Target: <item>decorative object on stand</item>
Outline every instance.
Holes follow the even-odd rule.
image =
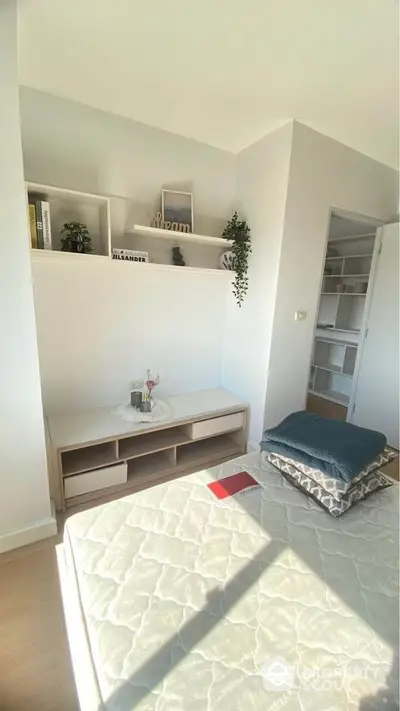
[[[251,252],[251,246],[250,229],[245,220],[239,220],[237,211],[235,211],[231,219],[228,223],[222,234],[223,238],[233,241],[232,250],[232,258],[236,274],[233,287],[233,292],[238,306],[241,307],[244,298],[248,289],[248,279],[247,275],[248,265],[248,257]]]
[[[172,248],[172,254],[173,264],[176,266],[182,266],[184,267],[186,265],[184,259],[183,261],[183,256],[180,250],[180,246],[176,246]]]
[[[112,259],[128,261],[134,262],[149,263],[149,256],[148,252],[134,250],[113,248],[112,251]]]
[[[194,228],[193,211],[193,197],[191,193],[162,189],[162,205],[161,210],[164,229],[168,229],[192,233]]]
[[[93,252],[92,241],[87,226],[83,223],[74,221],[69,223],[64,223],[62,228],[61,233],[67,235],[61,240],[62,244],[62,251],[75,253],[88,254]]]
[[[234,265],[233,252],[232,250],[228,250],[221,255],[219,261],[221,269],[227,270],[230,271],[234,270]]]
[[[154,402],[148,393],[144,393],[143,396],[142,402],[140,404],[140,412],[145,413],[150,413]]]
[[[151,227],[186,233],[190,233],[189,224],[183,224],[164,222],[162,218],[161,212],[157,212],[155,217],[151,222]]]
[[[131,406],[137,409],[139,409],[142,402],[143,394],[141,391],[134,390],[136,391],[131,391]]]
[[[158,374],[155,378],[151,376],[151,372],[148,368],[147,373],[147,379],[144,384],[146,386],[148,393],[147,392],[148,398],[152,404],[151,410],[154,405],[154,400],[152,396],[152,392],[155,387],[160,384],[160,377]],[[143,400],[145,399],[143,395]]]

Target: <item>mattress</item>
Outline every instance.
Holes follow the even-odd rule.
[[[170,482],[78,514],[67,520],[63,546],[64,571],[62,585],[68,609],[67,625],[82,711],[280,711],[348,711],[397,708],[398,590],[398,485],[377,493],[335,520],[300,492],[290,486],[272,467],[261,468],[260,457],[256,452],[199,473]],[[260,484],[218,500],[206,484],[245,470]]]

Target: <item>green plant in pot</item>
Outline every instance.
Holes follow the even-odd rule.
[[[61,232],[65,237],[61,239],[62,245],[62,251],[67,252],[72,252],[76,253],[89,254],[93,252],[91,238],[87,226],[83,223],[73,221],[69,223],[64,223]]]
[[[235,211],[232,217],[229,221],[222,234],[222,237],[233,242],[232,249],[232,268],[235,270],[236,274],[233,286],[233,292],[238,306],[241,307],[243,301],[248,289],[248,279],[247,275],[248,267],[248,258],[251,251],[251,246],[250,229],[245,220],[239,220],[238,213]]]

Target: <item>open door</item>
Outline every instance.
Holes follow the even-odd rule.
[[[362,349],[354,399],[354,410],[349,419],[355,424],[380,431],[386,435],[389,445],[399,449],[399,228],[400,224],[390,224],[380,229],[381,246],[372,288],[366,335]]]

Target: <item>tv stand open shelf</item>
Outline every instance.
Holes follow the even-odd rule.
[[[147,424],[135,424],[124,421],[114,413],[116,407],[111,407],[48,417],[47,422],[50,469],[50,482],[51,494],[58,510],[107,497],[127,494],[194,471],[205,466],[212,466],[246,452],[247,435],[247,405],[224,389],[214,389],[175,396],[168,400],[172,415],[170,419],[162,422]]]

